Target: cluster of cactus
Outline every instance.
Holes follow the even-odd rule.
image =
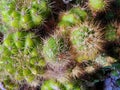
[[[59,27],[61,32],[63,33],[64,31],[68,34],[65,34],[69,40],[71,44],[70,47],[72,47],[71,50],[73,54],[74,52],[77,61],[80,62],[83,60],[91,60],[95,58],[96,58],[96,57],[100,50],[102,50],[102,45],[104,44],[105,40],[103,38],[103,34],[102,30],[99,25],[94,23],[95,22],[91,22],[87,21],[87,12],[81,8],[79,7],[75,7],[71,9],[70,8],[69,13],[67,10],[67,13],[63,13],[63,14],[60,18]],[[62,30],[61,28],[62,26]]]
[[[1,0],[0,3],[1,4],[0,9],[0,17],[1,15],[0,21],[3,23],[0,23],[0,30],[4,35],[3,39],[0,44],[0,82],[3,82],[7,90],[18,90],[22,84],[27,84],[33,86],[40,86],[40,90],[82,90],[79,82],[80,78],[80,73],[82,72],[80,68],[80,64],[84,62],[88,62],[90,60],[98,64],[103,67],[104,66],[108,66],[117,61],[117,60],[112,58],[107,55],[102,53],[106,53],[104,50],[104,44],[111,42],[117,42],[119,45],[120,33],[120,24],[119,20],[107,23],[103,28],[102,24],[96,23],[98,21],[92,20],[98,15],[103,12],[107,13],[107,7],[111,5],[112,1],[102,0],[87,0],[87,8],[83,8],[82,6],[71,5],[68,10],[60,13],[55,23],[57,22],[56,26],[54,29],[55,32],[47,37],[39,37],[37,33],[31,32],[32,28],[38,29],[40,28],[45,29],[50,27],[45,25],[43,25],[47,27],[42,27],[42,25],[45,20],[49,16],[50,12],[54,12],[54,9],[51,9],[49,3],[52,1],[44,0]],[[94,66],[84,68],[85,72],[91,73],[94,69]],[[105,18],[115,18],[112,11],[108,11],[109,15],[106,14]],[[78,1],[82,3],[82,0],[76,0],[73,2],[71,1],[71,3]],[[74,80],[75,76],[78,80]],[[51,17],[55,15],[52,13]],[[119,3],[116,2],[118,7]],[[15,30],[12,33],[11,30]],[[86,10],[89,8],[91,10]],[[118,44],[119,51],[120,49]],[[118,13],[114,14],[118,15]],[[118,16],[117,19],[120,17]]]
[[[30,1],[26,0],[13,0],[9,1],[9,0],[4,1],[6,0],[1,0],[0,2],[1,4],[0,9],[1,13],[1,17],[2,21],[12,28],[21,29],[27,30],[34,27],[38,25],[41,25],[46,17],[48,16],[50,12],[50,8],[48,4],[48,1],[46,0],[28,0]]]

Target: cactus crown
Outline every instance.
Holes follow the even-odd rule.
[[[89,0],[88,3],[88,4],[90,8],[93,12],[97,12],[104,11],[107,5],[105,4],[107,4],[105,0],[99,0],[93,1],[95,0]]]
[[[78,54],[79,52],[79,56],[81,57],[80,61],[82,59],[84,60],[88,59],[86,60],[90,60],[94,58],[95,58],[96,55],[101,47],[101,45],[103,41],[101,38],[102,38],[102,34],[100,29],[98,28],[100,27],[95,27],[87,23],[82,23],[84,24],[81,24],[72,28],[71,31],[70,38],[71,44],[72,42],[73,49],[75,49]]]
[[[85,10],[81,10],[83,9],[79,7],[75,7],[73,8],[68,11],[64,13],[65,12],[61,13],[61,15],[59,25],[59,26],[64,27],[64,26],[67,27],[80,23],[80,22],[85,20],[87,18],[87,14]]]
[[[64,38],[62,37],[56,36],[58,35],[53,35],[53,36],[49,38],[46,40],[45,40],[43,48],[43,53],[45,56],[46,60],[50,60],[48,62],[52,60],[53,61],[57,62],[58,61],[62,61],[58,59],[61,59],[59,58],[60,56],[61,55],[65,53],[68,49],[68,47],[66,46],[68,46]]]

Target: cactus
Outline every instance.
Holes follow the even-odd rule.
[[[50,11],[50,6],[48,5],[48,1],[46,0],[28,0],[30,1],[24,0],[23,1],[15,0],[8,1],[8,0],[6,1],[2,0],[0,2],[3,5],[0,8],[1,13],[2,17],[1,16],[2,21],[11,27],[16,29],[21,30],[22,28],[26,30],[30,29],[38,25],[42,25],[44,20],[49,14],[51,10]]]
[[[119,27],[120,24],[118,22],[114,22],[109,24],[108,24],[105,29],[105,39],[108,41],[114,41],[120,38],[120,25]]]
[[[51,80],[46,80],[41,87],[41,90],[81,90],[79,86],[78,85],[74,85],[74,83],[69,82],[63,83],[57,82],[59,81]]]
[[[59,20],[58,27],[60,32],[66,35],[66,38],[70,36],[69,35],[70,30],[68,29],[66,29],[74,26],[85,21],[87,18],[87,13],[83,8],[79,7],[74,7],[69,10],[65,12],[62,12],[59,16]]]
[[[57,82],[53,80],[46,80],[41,87],[41,90],[53,90],[58,89],[59,90],[63,90],[64,86],[58,82]]]
[[[99,52],[99,50],[102,50],[102,45],[104,41],[102,38],[102,34],[103,34],[101,31],[101,30],[98,25],[96,26],[92,25],[92,23],[89,23],[85,22],[85,23],[75,26],[71,29],[70,38],[72,49],[71,51],[74,53],[76,53],[76,59],[79,63],[80,62],[83,60],[90,60],[94,59]]]
[[[14,32],[16,33],[11,33],[6,35],[4,38],[3,42],[0,46],[0,68],[2,73],[4,73],[4,76],[8,75],[10,76],[15,80],[20,83],[21,83],[22,80],[27,80],[25,81],[31,85],[35,83],[33,83],[39,75],[41,77],[44,72],[45,62],[42,57],[40,52],[42,48],[41,40],[38,39],[33,33],[21,32]],[[2,68],[3,67],[5,68]]]
[[[63,35],[58,35],[58,33],[55,33],[55,34],[48,38],[49,39],[44,40],[43,51],[43,55],[48,65],[49,66],[47,75],[48,77],[50,76],[57,79],[57,80],[64,81],[69,77],[69,73],[73,66],[73,65],[70,64],[73,63],[74,63],[73,56],[69,51],[69,47],[68,42],[64,37],[64,35],[62,36]],[[50,70],[51,67],[53,71]],[[60,74],[56,74],[56,72],[58,73]]]
[[[87,12],[81,8],[79,7],[74,7],[68,11],[64,12],[61,13],[59,17],[60,19],[60,21],[58,25],[60,26],[58,27],[67,27],[75,25],[84,21],[87,17]]]
[[[59,35],[55,33],[54,35],[53,35],[49,38],[45,40],[44,39],[43,51],[43,55],[46,61],[47,62],[52,64],[56,66],[61,63],[62,66],[62,63],[64,67],[64,63],[65,64],[71,59],[65,56],[68,55],[69,55],[69,48],[67,39],[66,42],[64,36],[60,35]]]
[[[98,78],[103,80],[103,75],[106,71],[107,67],[112,68],[114,64],[120,57],[120,7],[120,0],[0,0],[0,61],[0,82],[3,83],[6,90],[18,90],[22,88],[20,87],[26,85],[29,87],[26,89],[34,88],[38,88],[41,90],[87,90],[87,85],[91,87],[95,84],[97,87]],[[118,76],[119,64],[118,65],[111,74],[114,76]],[[55,4],[52,9],[51,4]],[[48,35],[50,31],[52,35]],[[83,82],[85,86],[81,86]],[[40,38],[35,35],[40,35]],[[53,33],[52,34],[51,29],[53,29]],[[44,21],[46,25],[43,25]],[[112,20],[116,20],[112,22]],[[94,22],[98,22],[97,24]],[[90,77],[93,76],[93,78]]]
[[[109,1],[105,0],[95,0],[97,1],[92,0],[88,0],[88,5],[92,12],[97,13],[95,12],[100,12],[105,11],[105,10],[108,6]]]
[[[115,61],[116,63],[116,59],[106,55],[104,53],[99,55],[98,55],[96,59],[94,61],[101,66],[104,67],[112,65]]]

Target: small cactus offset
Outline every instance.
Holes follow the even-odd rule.
[[[57,27],[58,27],[60,32],[64,34],[66,37],[66,38],[70,38],[69,37],[70,28],[80,23],[83,23],[87,18],[87,12],[82,8],[77,6],[75,7],[74,7],[67,11],[61,12],[59,16],[59,22]]]
[[[69,27],[75,25],[84,21],[87,17],[87,12],[80,7],[75,7],[71,8],[69,11],[63,12],[61,13],[59,19],[60,17],[60,21],[58,25],[60,26],[58,27]]]
[[[62,63],[64,64],[60,64],[64,66],[65,62],[67,63],[67,61],[68,63],[70,59],[71,61],[70,57],[66,57],[66,55],[69,55],[69,51],[70,47],[69,48],[68,40],[65,39],[65,36],[60,35],[60,32],[59,34],[57,33],[53,34],[55,35],[51,35],[51,37],[47,38],[49,39],[44,40],[43,51],[43,55],[46,61],[47,62],[52,64],[56,66],[59,66],[56,64]]]
[[[50,11],[50,7],[47,0],[28,0],[30,1],[26,0],[15,0],[7,1],[9,0],[4,1],[6,0],[1,0],[0,3],[2,4],[0,8],[1,14],[1,18],[4,23],[15,29],[19,29],[17,30],[23,29],[27,30],[32,28],[38,25],[39,25],[43,24],[44,20],[49,14],[51,10]]]
[[[70,71],[74,65],[73,55],[69,52],[70,46],[69,48],[68,41],[63,37],[65,36],[60,35],[60,32],[58,36],[58,33],[55,33],[55,34],[48,38],[49,39],[44,40],[43,51],[43,55],[45,59],[45,60],[49,67],[47,72],[46,73],[48,77],[50,76],[58,80],[63,81],[67,80],[69,78],[70,72]],[[58,73],[60,74],[56,74],[56,72]],[[49,69],[52,68],[52,70]]]
[[[71,29],[70,38],[71,44],[73,48],[72,51],[73,53],[76,53],[76,58],[78,62],[81,62],[83,60],[90,60],[94,59],[99,52],[99,50],[102,50],[102,46],[104,41],[103,38],[103,34],[100,29],[99,26],[95,26],[91,24],[93,23],[90,23],[86,22],[75,26]],[[75,52],[73,52],[74,50]]]
[[[90,8],[93,13],[95,13],[105,11],[108,6],[110,1],[106,0],[95,0],[97,1],[93,0],[88,0],[88,7]]]
[[[36,78],[41,76],[44,72],[45,62],[41,55],[40,51],[42,50],[42,44],[40,40],[32,33],[22,32],[17,32],[8,34],[4,37],[4,40],[2,44],[1,46],[0,44],[0,68],[2,73],[4,73],[4,76],[8,76],[12,77],[13,80],[15,80],[21,84],[21,81],[26,80],[26,82],[32,85],[32,83],[33,85],[35,80],[36,82]],[[5,68],[2,68],[3,67]]]
[[[120,22],[119,24],[116,20],[116,22],[113,22],[107,25],[105,29],[105,39],[108,41],[114,41],[120,39]]]

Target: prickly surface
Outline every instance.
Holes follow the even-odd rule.
[[[68,40],[65,39],[63,34],[63,37],[62,35],[58,35],[56,32],[55,34],[48,38],[49,39],[44,40],[43,51],[43,55],[47,63],[48,67],[48,71],[47,71],[45,76],[49,78],[50,77],[52,77],[56,79],[62,81],[66,81],[64,80],[68,79],[70,71],[74,65],[73,55],[69,52],[69,48],[70,48],[68,44]],[[60,74],[57,74],[58,73]]]
[[[87,12],[80,7],[74,7],[69,10],[65,12],[62,12],[60,15],[60,19],[59,26],[62,27],[67,27],[75,25],[84,21],[87,17]]]
[[[105,10],[107,6],[107,1],[105,0],[95,0],[97,1],[93,0],[89,0],[88,3],[89,8],[94,12],[100,12]]]
[[[3,74],[3,76],[1,79],[0,77],[1,81],[4,76],[8,76],[12,78],[12,80],[14,80],[19,83],[22,84],[21,82],[24,80],[28,83],[32,85],[33,83],[36,79],[38,77],[44,73],[44,70],[45,62],[41,55],[40,51],[42,50],[41,46],[42,46],[41,40],[36,37],[33,33],[21,32],[14,32],[16,33],[11,33],[6,35],[3,42],[0,46],[0,70]]]
[[[26,0],[13,0],[9,1],[9,0],[4,1],[6,0],[2,0],[0,1],[1,5],[0,8],[1,14],[1,18],[4,23],[8,25],[12,28],[14,29],[21,30],[23,28],[25,30],[27,30],[39,25],[43,24],[44,19],[48,16],[50,12],[50,8],[48,4],[48,1],[46,0],[28,0],[30,1]]]
[[[70,39],[72,47],[73,47],[72,52],[76,51],[75,52],[77,57],[77,61],[80,62],[83,60],[90,60],[94,59],[99,52],[99,49],[100,51],[102,47],[101,45],[103,44],[104,40],[102,38],[102,34],[103,34],[99,28],[99,26],[95,26],[91,24],[93,23],[84,23],[73,27],[72,29],[71,27]]]

